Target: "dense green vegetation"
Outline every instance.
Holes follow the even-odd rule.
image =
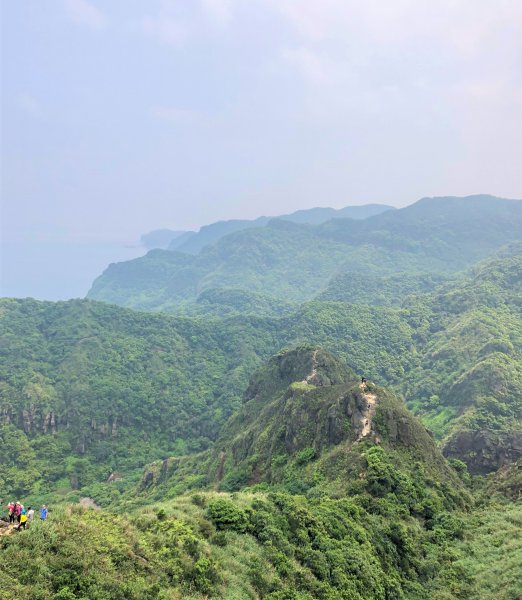
[[[411,506],[424,501],[414,499],[431,487],[430,481],[436,480],[440,489],[445,491],[444,502],[465,503],[459,480],[443,459],[433,440],[419,421],[414,418],[390,392],[372,385],[362,390],[351,371],[327,352],[319,348],[299,347],[275,356],[253,376],[245,393],[243,406],[227,423],[215,445],[206,453],[180,460],[167,461],[150,469],[145,475],[142,490],[146,496],[158,499],[191,487],[212,484],[225,491],[236,491],[247,485],[267,483],[293,493],[305,493],[312,496],[328,493],[334,496],[354,495],[360,487],[354,482],[364,470],[369,456],[390,465],[384,468],[376,488],[403,494],[403,500]],[[365,392],[376,395],[377,402],[370,435],[361,438],[362,422],[369,417]],[[417,481],[406,484],[402,477]],[[187,479],[187,473],[200,476]],[[367,452],[374,443],[379,446]]]
[[[110,268],[93,287],[93,295],[118,303],[175,314],[142,313],[89,300],[54,303],[7,299],[0,300],[0,494],[2,501],[18,496],[27,505],[51,502],[50,520],[16,534],[0,524],[0,597],[10,599],[268,598],[274,600],[351,599],[516,599],[522,586],[522,548],[519,541],[522,445],[522,259],[520,203],[476,196],[468,199],[425,199],[414,206],[358,221],[340,219],[316,226],[283,220],[226,235],[196,255],[162,251]],[[104,509],[89,512],[76,505],[82,495],[93,499]],[[361,374],[372,381],[361,389]]]
[[[325,291],[316,298],[322,301],[339,301],[354,304],[370,305],[399,306],[403,304],[405,297],[415,294],[427,293],[433,291],[448,279],[444,275],[429,273],[424,274],[420,273],[399,273],[387,276],[381,276],[370,273],[348,272],[333,278]]]
[[[239,326],[233,322],[208,323],[136,313],[88,301],[72,301],[64,303],[45,303],[27,300],[3,300],[0,304],[1,331],[0,360],[0,461],[8,467],[0,473],[1,486],[17,494],[27,492],[29,483],[41,479],[45,486],[69,487],[66,479],[75,488],[106,479],[111,472],[139,467],[161,456],[197,450],[207,445],[237,404],[249,374],[259,363],[259,357],[273,352],[275,332],[275,323],[244,319]],[[27,467],[20,474],[20,465],[11,458],[15,457]]]
[[[117,470],[126,472],[162,457],[201,450],[214,441],[226,420],[238,407],[250,374],[271,354],[282,347],[312,342],[332,351],[356,371],[396,389],[439,438],[445,438],[446,454],[465,460],[473,471],[486,472],[520,457],[522,380],[521,255],[516,245],[509,252],[477,267],[468,278],[449,283],[433,294],[408,296],[401,306],[373,306],[349,302],[311,301],[296,309],[261,295],[247,294],[237,290],[210,290],[196,306],[225,317],[176,318],[135,312],[88,301],[61,303],[9,300],[1,301],[2,324],[0,374],[1,447],[6,466],[1,475],[4,486],[16,493],[28,491],[41,476],[45,489],[79,487],[101,481]],[[26,466],[21,475],[17,457],[21,455]]]
[[[154,484],[159,503],[133,493],[116,503],[117,514],[68,506],[52,511],[48,523],[35,523],[28,531],[0,537],[2,552],[0,591],[4,599],[76,599],[216,598],[319,599],[457,598],[482,597],[514,598],[520,582],[521,546],[513,535],[520,524],[520,508],[499,504],[494,514],[484,509],[470,514],[471,498],[457,473],[467,480],[465,469],[451,470],[424,429],[391,394],[370,384],[365,390],[379,399],[370,437],[354,441],[363,393],[348,369],[323,350],[303,347],[277,355],[253,377],[244,398],[243,418],[233,418],[216,447],[232,455],[241,469],[247,464],[253,472],[265,452],[274,472],[258,473],[258,482],[250,488],[236,481],[236,493],[206,491],[209,482],[199,481],[198,490],[181,496],[171,487],[176,478],[175,472]],[[333,435],[306,427],[325,420],[318,414],[325,409],[331,425],[332,401],[356,418]],[[271,426],[295,431],[280,446]],[[251,435],[252,443],[245,454],[238,452],[238,439]],[[214,484],[227,483],[227,470]],[[25,569],[11,569],[12,564],[23,564]],[[502,578],[492,576],[502,567]],[[509,551],[509,565],[502,562]]]
[[[234,459],[213,482],[230,486],[232,476],[249,468],[248,481],[234,481],[233,488],[242,489],[255,472],[257,488],[230,495],[202,490],[144,510],[147,498],[133,493],[116,504],[126,516],[114,516],[70,507],[57,511],[46,524],[36,523],[26,532],[2,537],[4,565],[31,563],[22,575],[8,571],[0,580],[0,590],[6,598],[89,598],[187,598],[205,595],[227,598],[381,598],[426,597],[426,592],[456,559],[447,555],[450,544],[464,534],[460,512],[470,507],[470,497],[454,471],[447,465],[423,427],[389,394],[370,385],[367,392],[376,394],[379,402],[373,435],[355,442],[367,400],[347,367],[322,350],[304,347],[277,355],[253,377],[245,395],[243,414],[233,419],[216,446]],[[171,485],[180,477],[164,472],[154,492],[161,498],[169,498]],[[283,440],[274,429],[281,429],[287,434]],[[72,551],[81,538],[81,552]],[[315,423],[325,425],[325,430],[315,430]],[[198,488],[206,488],[210,482],[200,481]],[[331,408],[339,407],[335,419]],[[249,437],[251,444],[241,445]]]
[[[522,448],[522,256],[519,245],[511,248],[507,255],[492,259],[478,266],[467,280],[461,284],[451,286],[411,306],[409,319],[411,324],[417,322],[416,335],[422,338],[422,358],[409,380],[403,384],[403,389],[410,403],[436,432],[447,437],[446,450],[448,454],[465,460],[472,470],[480,472],[495,470],[505,462],[517,460],[521,456]]]
[[[144,257],[131,261],[111,265],[105,273],[95,281],[89,294],[90,298],[139,309],[173,312],[179,304],[196,299],[199,293],[209,288],[222,287],[236,287],[260,293],[270,289],[273,296],[288,300],[299,300],[313,296],[316,291],[326,286],[329,278],[338,268],[339,263],[345,259],[346,246],[341,243],[317,237],[309,226],[280,221],[276,221],[265,227],[241,231],[224,236],[218,243],[206,247],[196,256],[177,252],[153,250]]]
[[[176,315],[207,317],[251,316],[277,317],[291,314],[297,308],[296,304],[287,301],[274,298],[264,293],[247,291],[240,288],[227,287],[229,288],[209,288],[202,292],[197,298],[195,302],[188,302],[177,307]]]
[[[521,584],[522,549],[520,545],[521,506],[497,504],[470,514],[444,510],[422,525],[417,520],[406,516],[399,501],[388,502],[384,513],[381,500],[368,493],[350,498],[308,498],[280,492],[242,492],[231,495],[200,492],[119,515],[71,507],[55,510],[46,524],[37,523],[26,532],[1,537],[0,594],[6,600],[90,599],[94,600],[195,599],[210,597],[241,600],[258,598],[311,600],[317,598],[396,598],[462,600],[470,598],[516,600]],[[24,565],[19,570],[11,565]]]

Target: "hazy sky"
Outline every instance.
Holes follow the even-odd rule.
[[[2,166],[3,238],[10,240],[131,240],[154,227],[191,228],[220,219],[287,212],[300,208],[380,202],[403,205],[427,195],[465,195],[479,192],[522,198],[522,2],[518,0],[117,0],[0,0],[2,8]]]

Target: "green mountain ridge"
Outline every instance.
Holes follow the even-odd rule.
[[[350,272],[387,276],[398,273],[450,274],[467,267],[509,243],[520,239],[522,228],[522,200],[506,200],[485,196],[473,196],[466,198],[428,198],[402,209],[387,211],[364,220],[335,219],[317,226],[272,219],[266,226],[230,233],[195,255],[155,250],[140,259],[111,265],[94,283],[87,297],[138,309],[175,312],[180,305],[195,301],[200,293],[210,288],[229,287],[270,294],[273,298],[301,302],[312,298],[326,289],[331,278]]]
[[[254,473],[271,438],[276,442],[267,456],[273,473],[264,479],[259,472],[257,485],[248,489],[238,480],[234,495],[201,488],[186,496],[168,488],[176,475],[165,470],[156,492],[162,503],[155,505],[131,492],[123,503],[119,515],[68,506],[55,512],[45,524],[36,523],[25,533],[0,537],[3,556],[0,590],[6,600],[38,598],[155,598],[265,598],[273,600],[428,598],[460,598],[473,593],[475,579],[469,566],[459,564],[463,555],[451,550],[462,539],[472,500],[456,472],[448,465],[421,424],[388,392],[369,383],[362,388],[347,367],[323,349],[308,346],[278,353],[251,378],[240,413],[225,428],[216,449],[229,442],[239,465],[248,463]],[[332,407],[355,408],[347,428],[341,427],[332,439],[327,432],[333,420]],[[370,394],[377,402],[370,434],[362,437],[359,429]],[[14,563],[28,564],[27,577],[20,577],[5,566]],[[273,427],[285,429],[291,436],[281,447]],[[253,432],[255,440],[242,455],[240,439]],[[319,424],[315,441],[324,445],[307,446],[312,424]],[[193,457],[190,471],[193,475],[202,458]],[[206,485],[221,485],[227,477],[210,479]]]
[[[519,437],[521,426],[521,245],[514,242],[464,273],[412,272],[394,275],[379,266],[369,272],[347,273],[330,281],[326,294],[300,304],[235,287],[205,289],[194,303],[186,302],[183,317],[135,311],[88,300],[54,303],[7,299],[0,301],[0,487],[3,497],[16,494],[26,504],[51,503],[49,520],[16,534],[0,522],[0,596],[6,600],[223,599],[313,600],[354,599],[513,600],[520,593],[522,568]],[[102,510],[85,510],[76,504],[81,496],[89,496],[102,506]],[[276,223],[275,230],[290,232],[308,229],[293,223]],[[361,388],[361,374],[372,380]]]
[[[356,371],[404,396],[407,404],[441,440],[447,455],[465,461],[474,473],[490,472],[520,457],[522,379],[520,353],[522,334],[519,297],[522,266],[516,245],[478,267],[468,276],[443,285],[440,291],[406,297],[400,307],[326,301],[310,301],[295,309],[260,297],[224,290],[209,295],[210,306],[214,300],[217,316],[176,317],[132,311],[87,300],[53,303],[19,300],[1,300],[0,385],[1,442],[7,466],[2,473],[4,485],[14,490],[76,488],[103,482],[113,472],[122,472],[125,477],[158,458],[205,449],[218,438],[222,425],[240,406],[242,393],[251,374],[279,348],[311,343],[331,351]],[[26,469],[20,474],[18,455],[22,447]]]
[[[191,481],[191,485],[215,485],[219,490],[236,491],[245,486],[262,483],[279,484],[292,493],[323,493],[348,494],[364,467],[362,457],[369,447],[376,446],[405,470],[418,469],[442,484],[446,482],[454,491],[461,487],[458,478],[447,465],[431,436],[420,422],[388,391],[370,384],[361,387],[354,373],[324,349],[300,345],[295,349],[278,353],[253,375],[243,398],[243,405],[224,426],[217,441],[206,453],[192,458],[167,460],[147,468],[141,486],[149,493],[151,484],[160,485],[159,497],[169,497],[169,487],[177,494],[184,482]]]
[[[467,281],[447,288],[428,297],[428,310],[417,308],[427,319],[424,326],[430,330],[419,367],[412,373],[411,380],[404,388],[407,399],[413,398],[424,403],[421,413],[428,422],[432,420],[446,437],[445,453],[466,461],[471,470],[478,472],[494,471],[506,462],[517,461],[522,455],[522,311],[521,293],[522,277],[522,246],[518,244],[476,267]],[[445,416],[447,426],[440,418]]]
[[[227,234],[251,228],[264,227],[273,219],[278,219],[300,223],[313,224],[317,225],[334,218],[346,218],[363,219],[378,214],[387,210],[394,210],[392,206],[377,204],[369,204],[360,206],[349,206],[339,209],[315,207],[317,208],[300,210],[289,214],[270,217],[261,217],[251,220],[233,220],[221,221],[201,227],[198,232],[185,232],[185,237],[173,239],[168,248],[169,249],[191,254],[197,254],[207,245],[215,243]]]

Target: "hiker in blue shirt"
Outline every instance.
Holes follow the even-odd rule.
[[[45,521],[47,517],[48,511],[46,505],[43,505],[41,509],[40,510],[40,519],[43,521]]]

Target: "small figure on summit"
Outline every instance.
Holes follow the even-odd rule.
[[[366,384],[367,382],[367,378],[363,376],[362,378],[361,376],[361,382],[362,384]]]

